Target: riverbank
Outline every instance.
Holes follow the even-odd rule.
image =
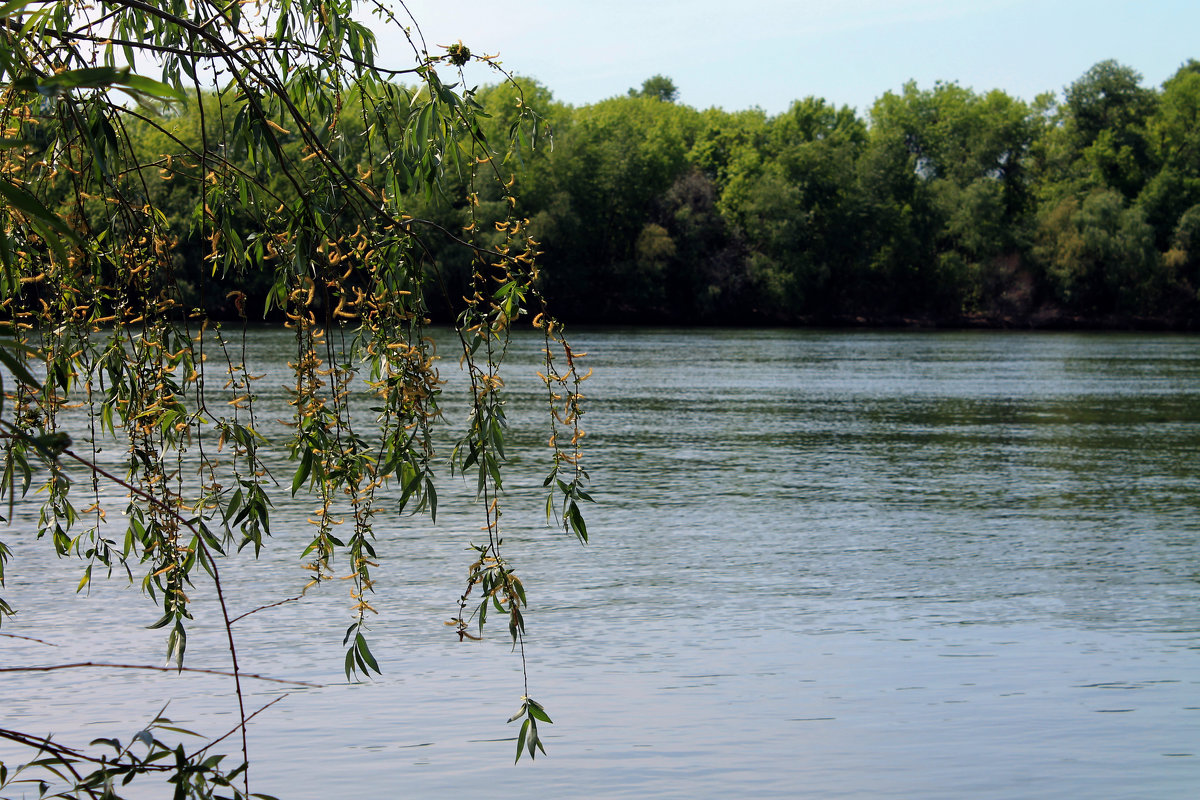
[[[988,329],[993,330],[1100,331],[1193,332],[1200,331],[1200,319],[1193,316],[1096,315],[1092,316],[1066,313],[1060,310],[1045,310],[1034,314],[1022,315],[973,313],[951,316],[910,316],[906,315],[846,316],[805,319],[798,327],[861,328],[918,328],[960,330]]]

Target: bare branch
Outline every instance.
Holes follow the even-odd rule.
[[[94,662],[77,662],[75,663],[36,666],[0,667],[0,673],[33,672],[49,672],[70,669],[93,668],[139,670],[166,672],[186,672],[208,674],[235,678],[234,672],[206,668],[125,664]],[[256,674],[240,672],[241,677],[267,682],[311,688],[325,688],[322,684],[278,678]]]

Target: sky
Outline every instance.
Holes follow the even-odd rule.
[[[772,114],[782,112],[795,100],[811,95],[864,112],[886,91],[900,91],[908,79],[927,89],[937,81],[952,81],[981,93],[998,88],[1027,101],[1046,91],[1059,94],[1096,62],[1112,58],[1142,73],[1146,86],[1158,86],[1189,58],[1200,58],[1200,3],[1195,0],[875,0],[605,0],[405,0],[431,51],[460,40],[473,51],[497,54],[506,69],[539,80],[560,101],[579,106],[624,93],[655,73],[669,76],[679,89],[679,101],[699,108],[714,106],[730,111],[758,107]],[[410,66],[412,53],[400,34],[379,28],[381,65]],[[469,84],[495,82],[486,73],[468,73]]]

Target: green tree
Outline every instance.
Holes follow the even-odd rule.
[[[1189,60],[1163,86],[1156,112],[1147,122],[1147,133],[1153,161],[1158,171],[1149,181],[1139,196],[1138,203],[1145,211],[1149,222],[1155,228],[1157,245],[1164,250],[1171,246],[1171,239],[1184,213],[1200,201],[1200,62]]]
[[[629,89],[629,95],[654,99],[673,104],[678,98],[678,90],[672,79],[657,73],[644,81],[640,90]]]
[[[718,173],[722,176],[721,209],[747,250],[749,279],[757,286],[759,308],[769,318],[788,320],[804,315],[829,312],[831,298],[839,293],[841,276],[855,248],[854,224],[859,200],[852,177],[867,136],[866,125],[847,107],[838,108],[811,96],[793,104],[787,112],[766,121],[759,135],[733,141]],[[706,148],[697,155],[711,157],[712,150]],[[718,140],[710,137],[704,143],[710,146]]]
[[[268,450],[284,450],[295,464],[289,490],[310,495],[318,507],[302,556],[308,585],[328,583],[336,571],[350,589],[344,659],[346,678],[380,671],[368,642],[373,586],[381,579],[372,520],[383,503],[436,514],[434,427],[441,415],[441,385],[426,325],[440,285],[430,241],[452,240],[468,254],[467,290],[455,322],[469,384],[466,416],[452,454],[453,470],[476,476],[482,525],[452,628],[462,640],[491,613],[504,618],[515,647],[523,643],[525,586],[503,551],[500,521],[506,463],[502,362],[511,328],[532,322],[545,337],[548,416],[547,510],[582,541],[588,536],[580,506],[588,499],[581,455],[579,362],[536,293],[536,246],[502,165],[514,141],[539,146],[542,122],[524,103],[504,138],[488,136],[475,94],[443,79],[475,57],[460,43],[431,55],[412,39],[412,66],[396,72],[375,65],[375,35],[354,18],[349,0],[303,0],[258,4],[252,17],[241,3],[117,0],[99,5],[18,0],[5,6],[0,38],[0,301],[5,329],[0,356],[13,378],[4,385],[0,493],[12,503],[36,490],[42,504],[38,531],[9,530],[8,536],[41,536],[58,554],[82,559],[81,587],[115,569],[137,575],[146,594],[159,603],[168,659],[183,671],[194,596],[206,591],[220,600],[239,705],[243,763],[232,770],[205,749],[188,756],[159,718],[127,748],[96,743],[91,750],[8,730],[0,735],[32,748],[30,763],[0,767],[0,790],[40,784],[60,797],[116,797],[123,781],[155,773],[173,781],[177,797],[250,794],[241,679],[221,571],[225,559],[269,547],[273,486],[264,462]],[[211,294],[188,284],[192,278],[233,286],[225,301],[244,321],[258,314],[244,288],[265,276],[265,303],[295,334],[290,395],[292,435],[284,442],[264,439],[255,381],[239,354],[245,327],[221,325]],[[452,228],[410,213],[414,196],[432,197],[459,191],[465,223]],[[550,719],[523,687],[517,754],[543,749],[537,725]],[[127,470],[105,469],[96,453],[123,446]],[[65,425],[63,409],[81,404],[90,421],[83,431]],[[366,425],[351,410],[366,396],[377,418]],[[0,541],[0,583],[14,566]],[[124,496],[109,511],[100,484]],[[483,236],[486,191],[496,201]],[[14,608],[0,598],[0,620]],[[402,22],[378,7],[387,25]]]
[[[1047,216],[1040,228],[1035,252],[1044,266],[1058,299],[1069,307],[1087,314],[1146,313],[1153,309],[1164,287],[1164,276],[1159,255],[1154,246],[1153,229],[1146,223],[1141,208],[1126,206],[1120,194],[1111,189],[1091,193],[1079,204],[1073,199],[1064,201]]]
[[[1171,247],[1164,256],[1164,261],[1176,286],[1180,291],[1189,306],[1200,299],[1200,203],[1186,210],[1180,217],[1179,222],[1171,241]]]
[[[1162,165],[1172,167],[1193,175],[1200,174],[1200,62],[1192,58],[1165,82],[1154,115],[1147,123],[1148,136],[1155,160]]]
[[[888,183],[900,192],[895,198],[910,214],[895,233],[901,241],[881,245],[889,260],[904,252],[918,262],[923,293],[941,313],[995,308],[1026,246],[1032,226],[1033,198],[1029,165],[1041,118],[1039,110],[996,90],[982,95],[953,83],[939,83],[926,91],[909,82],[901,94],[884,94],[872,110],[872,142],[877,154],[892,153],[891,167],[915,174],[915,183],[898,176]],[[907,167],[896,160],[903,150],[909,155]],[[886,213],[880,220],[894,219]]]
[[[1157,99],[1155,92],[1141,86],[1141,74],[1111,59],[1097,64],[1065,90],[1064,111],[1068,134],[1075,149],[1090,169],[1092,186],[1111,187],[1128,197],[1134,198],[1151,175],[1151,155],[1145,125],[1156,109]]]
[[[653,222],[657,204],[679,176],[687,171],[687,155],[695,136],[697,117],[695,110],[650,98],[624,96],[574,110],[556,137],[554,151],[546,157],[549,172],[540,176],[538,194],[546,199],[546,206],[530,217],[547,231],[540,240],[545,250],[543,275],[547,294],[561,311],[590,319],[606,319],[648,312],[662,295],[662,271],[642,275],[636,246],[647,224]]]

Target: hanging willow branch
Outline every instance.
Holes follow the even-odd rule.
[[[350,617],[343,641],[346,678],[381,671],[367,640],[379,565],[373,528],[384,486],[399,489],[399,510],[436,514],[434,426],[440,421],[442,385],[428,329],[434,301],[453,306],[472,409],[454,455],[455,470],[476,471],[487,542],[478,544],[454,628],[465,638],[466,597],[479,585],[483,601],[475,611],[480,636],[489,605],[503,613],[524,665],[525,588],[502,551],[500,508],[505,473],[503,363],[513,327],[531,323],[545,335],[550,441],[547,511],[583,541],[587,536],[579,503],[589,499],[579,451],[582,379],[574,354],[538,295],[537,246],[502,165],[519,142],[538,148],[545,126],[498,63],[456,44],[430,54],[413,20],[375,5],[380,20],[406,31],[413,65],[398,69],[376,65],[375,37],[344,0],[56,2],[16,0],[0,8],[0,355],[7,372],[0,410],[3,446],[0,491],[12,505],[37,488],[43,493],[37,535],[85,564],[80,590],[102,572],[122,571],[160,606],[168,658],[182,669],[195,594],[210,585],[221,603],[235,682],[241,672],[217,562],[235,552],[259,553],[269,542],[276,480],[263,461],[264,448],[282,446],[296,465],[286,488],[315,498],[301,591],[335,577],[348,578]],[[260,310],[293,331],[290,437],[283,443],[265,439],[245,349],[246,325]],[[484,64],[513,85],[518,111],[508,131],[491,130],[459,70],[471,60]],[[249,796],[246,716],[238,684],[244,764],[231,772],[182,757],[178,769]],[[465,249],[472,267],[467,297],[453,297],[433,253],[435,242]],[[472,221],[460,232],[407,212],[417,203],[459,203]],[[535,720],[549,721],[524,682],[523,712],[529,715],[517,747],[540,748]],[[125,473],[100,467],[99,450],[119,441]],[[97,777],[75,775],[75,796],[94,796]],[[356,406],[366,394],[377,417],[364,429]],[[480,211],[480,193],[500,198],[501,215]],[[0,540],[0,585],[14,565]],[[85,431],[63,421],[83,409]],[[50,749],[64,761],[75,757],[73,748]],[[14,607],[0,597],[0,622]]]

